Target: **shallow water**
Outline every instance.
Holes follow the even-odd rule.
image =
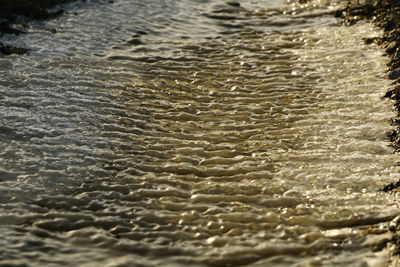
[[[242,1],[240,8],[221,1],[191,0],[171,1],[153,0],[145,1],[119,0],[112,4],[100,1],[68,5],[68,14],[51,21],[30,23],[29,35],[2,37],[9,42],[32,48],[30,55],[0,57],[0,234],[0,260],[12,266],[171,266],[234,266],[246,264],[252,266],[385,266],[388,253],[381,248],[387,238],[387,222],[399,213],[395,196],[379,192],[383,186],[399,179],[398,156],[394,154],[386,136],[394,113],[390,101],[381,99],[390,84],[384,77],[386,59],[378,47],[364,45],[362,38],[382,34],[366,22],[343,28],[333,17],[334,6],[321,1],[299,6],[273,1]]]

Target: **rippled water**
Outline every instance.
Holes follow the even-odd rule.
[[[28,36],[3,36],[6,41],[31,48],[30,55],[0,57],[0,258],[6,266],[221,266],[249,265],[254,266],[386,266],[387,252],[381,249],[388,237],[387,222],[399,213],[395,196],[378,192],[383,186],[400,178],[397,159],[386,137],[393,113],[390,101],[380,99],[390,85],[384,77],[386,59],[377,47],[363,45],[362,37],[381,35],[371,25],[363,23],[344,28],[333,17],[334,6],[321,1],[299,6],[275,1],[241,1],[241,7],[224,1],[190,0],[116,0],[113,4],[97,1],[69,5],[67,14],[49,22],[31,22]]]

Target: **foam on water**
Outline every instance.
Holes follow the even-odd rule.
[[[133,266],[230,266],[248,264],[253,266],[370,265],[386,264],[387,252],[381,249],[389,238],[387,222],[399,213],[396,197],[379,191],[383,186],[400,178],[396,164],[398,160],[386,137],[393,112],[390,101],[381,99],[390,84],[383,77],[387,60],[377,47],[364,45],[362,37],[381,35],[366,22],[343,28],[332,16],[334,8],[324,3],[279,7],[271,2],[243,1],[241,8],[221,1],[119,1],[110,5],[94,1],[80,7],[71,4],[69,14],[48,22],[32,22],[31,34],[24,36],[4,36],[8,41],[26,45],[34,49],[29,55],[0,58],[0,121],[0,258],[7,264],[42,266]],[[58,33],[51,35],[48,28],[56,28]]]

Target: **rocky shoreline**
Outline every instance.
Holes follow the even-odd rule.
[[[29,0],[0,0],[0,4],[1,8],[0,11],[0,15],[1,19],[5,19],[14,20],[16,16],[21,15],[38,19],[45,19],[56,15],[62,11],[51,12],[47,9],[61,4],[73,1],[74,0],[37,0],[33,1]]]
[[[336,17],[340,17],[345,25],[351,25],[360,20],[365,20],[369,21],[383,29],[384,33],[382,37],[366,38],[365,41],[367,44],[376,43],[383,48],[390,59],[387,70],[388,74],[387,78],[393,81],[391,88],[386,93],[384,97],[392,99],[398,116],[391,121],[395,129],[388,135],[390,141],[396,152],[400,152],[400,2],[395,0],[366,0],[361,4],[357,1],[353,1],[347,5],[345,9],[336,12]],[[399,266],[400,262],[400,216],[390,222],[389,230],[393,233],[392,238],[389,242],[388,246],[392,255],[392,262],[391,266]],[[400,181],[393,181],[392,183],[385,186],[381,190],[388,193],[398,193],[400,186]]]
[[[65,11],[60,8],[56,8],[50,11],[49,9],[67,3],[72,2],[77,0],[34,0],[36,1],[28,0],[0,0],[0,37],[4,34],[20,34],[25,33],[26,23],[25,24],[26,19],[49,19],[57,16],[63,13]],[[28,52],[30,50],[25,48],[12,46],[0,42],[0,55],[23,54]]]
[[[394,131],[389,134],[389,138],[397,153],[400,151],[400,2],[393,0],[368,0],[363,4],[350,4],[343,10],[339,10],[336,14],[336,16],[342,18],[344,24],[349,25],[353,24],[360,20],[367,20],[382,28],[385,31],[383,37],[368,38],[364,39],[367,44],[372,43],[376,43],[383,47],[386,53],[391,59],[387,65],[388,67],[388,78],[393,81],[393,87],[386,93],[385,97],[389,98],[395,101],[394,103],[396,110],[399,114],[399,117],[393,120],[393,125],[396,126]],[[389,191],[400,186],[400,183],[396,183],[383,189],[383,191]]]

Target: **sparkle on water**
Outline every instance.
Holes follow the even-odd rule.
[[[369,24],[359,23],[351,27],[342,27],[332,15],[336,7],[322,0],[300,5],[269,1],[241,1],[241,7],[232,2],[197,0],[165,1],[118,0],[111,4],[100,1],[79,2],[68,6],[69,13],[50,21],[32,21],[27,35],[1,37],[6,41],[32,49],[28,55],[0,57],[0,234],[0,258],[4,263],[34,266],[210,266],[232,266],[246,264],[253,266],[369,266],[386,265],[387,252],[374,249],[388,240],[387,222],[397,214],[396,196],[378,192],[383,186],[400,178],[396,164],[397,158],[386,137],[393,114],[391,102],[381,99],[390,84],[384,77],[386,59],[376,46],[363,44],[362,38],[382,34]]]

